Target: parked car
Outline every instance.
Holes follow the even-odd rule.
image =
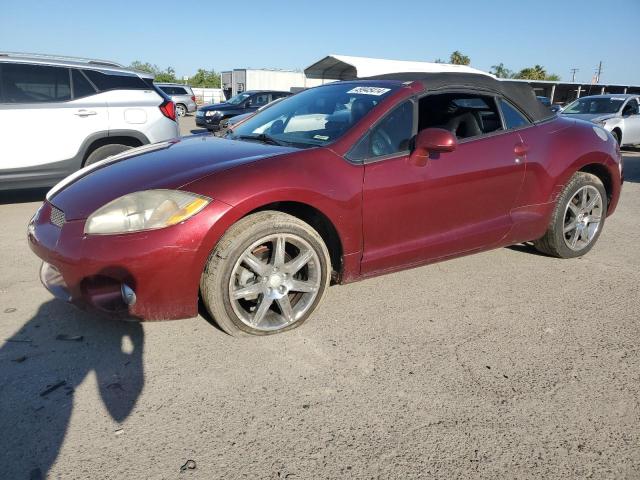
[[[153,85],[151,76],[130,70],[113,63],[96,60],[28,54],[0,53],[0,136],[1,140],[0,189],[26,188],[51,186],[78,169],[134,147],[179,137],[174,105],[170,99]]]
[[[254,112],[261,107],[266,105],[276,99],[293,95],[289,92],[273,91],[247,91],[239,94],[222,103],[203,106],[198,109],[196,113],[196,125],[202,127],[206,128],[211,131],[215,131],[219,130],[221,121],[242,114]]]
[[[280,97],[254,111],[232,117],[227,118],[221,121],[219,125],[219,130],[215,134],[222,137],[226,135],[230,131],[228,130],[233,130],[234,126],[249,118],[259,112],[271,106],[288,97]]]
[[[197,109],[196,98],[190,86],[181,84],[163,83],[155,83],[155,85],[167,95],[173,101],[176,106],[176,114],[180,117],[182,117],[189,113],[195,112]]]
[[[562,110],[562,114],[568,118],[575,118],[590,121],[599,125],[612,134],[616,140],[618,144],[622,146],[640,144],[640,96],[627,94],[609,94],[607,95],[597,95],[584,97],[577,99]]]
[[[364,80],[335,82],[304,91],[256,114],[236,127],[230,137],[194,136],[125,153],[82,171],[57,185],[29,224],[27,241],[42,261],[41,282],[56,296],[85,307],[142,320],[194,317],[198,312],[199,297],[221,328],[233,335],[266,335],[300,326],[316,310],[330,283],[343,283],[513,244],[531,241],[540,252],[563,259],[583,256],[596,244],[607,217],[615,211],[622,185],[621,153],[613,137],[598,126],[554,115],[537,101],[529,85],[476,74],[409,73]],[[405,286],[416,295],[426,294],[418,284]]]
[[[561,112],[561,111],[563,107],[561,104],[554,104],[549,107],[552,112],[557,113]]]

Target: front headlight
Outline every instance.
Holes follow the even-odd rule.
[[[205,116],[210,117],[218,115],[221,112],[217,111],[214,111],[209,110],[205,111]]]
[[[211,202],[209,198],[186,192],[174,190],[146,190],[125,195],[114,200],[95,211],[86,221],[84,230],[85,234],[117,234],[164,228],[181,222],[195,215]]]

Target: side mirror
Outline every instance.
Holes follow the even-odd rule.
[[[427,157],[431,154],[436,153],[444,153],[454,151],[458,145],[456,137],[448,130],[440,128],[428,128],[419,132],[416,138],[415,143],[414,155],[422,157]]]
[[[252,102],[251,100],[247,100],[245,103],[245,108],[248,108],[252,106]]]

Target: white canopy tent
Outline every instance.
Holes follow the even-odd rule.
[[[308,78],[328,80],[348,80],[392,73],[416,72],[431,73],[437,73],[448,72],[481,74],[493,77],[493,75],[467,66],[426,62],[405,61],[341,55],[329,55],[308,67],[303,71]]]

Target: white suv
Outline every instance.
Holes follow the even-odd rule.
[[[179,130],[175,115],[175,105],[167,96],[153,85],[153,76],[127,69],[117,64],[104,61],[28,54],[0,53],[0,189],[44,187],[53,185],[74,171],[127,149],[179,137]]]

